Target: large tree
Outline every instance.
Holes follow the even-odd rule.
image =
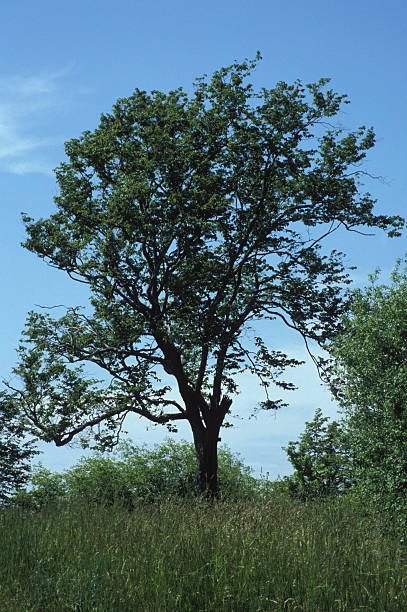
[[[247,336],[250,323],[260,319],[279,319],[307,340],[323,343],[334,334],[345,305],[342,288],[349,278],[340,251],[322,255],[320,241],[341,228],[352,231],[362,226],[386,228],[390,236],[400,235],[402,218],[373,215],[373,197],[359,192],[360,163],[374,143],[373,130],[363,128],[347,133],[332,123],[347,99],[327,88],[328,78],[311,85],[277,83],[277,87],[256,92],[246,80],[258,58],[218,70],[211,78],[199,78],[190,97],[181,88],[167,93],[136,90],[130,97],[118,100],[110,114],[102,114],[98,128],[66,143],[67,160],[55,170],[60,193],[55,199],[57,210],[50,218],[36,221],[23,214],[28,236],[24,246],[56,268],[89,287],[91,309],[69,308],[60,319],[31,311],[19,351],[20,361],[14,371],[23,384],[8,389],[39,437],[63,445],[94,427],[98,445],[112,444],[127,414],[132,413],[174,429],[180,420],[190,423],[197,456],[200,491],[217,492],[217,447],[220,430],[231,411],[233,393],[237,391],[236,374],[248,368],[259,377],[267,395],[260,406],[269,410],[283,405],[267,393],[271,381],[286,389],[294,386],[278,378],[285,368],[301,363],[278,350],[270,350],[261,338]],[[106,389],[87,379],[74,362],[95,363],[111,378]],[[171,378],[180,398],[170,396],[170,387],[161,381],[163,372]]]

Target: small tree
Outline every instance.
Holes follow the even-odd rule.
[[[352,472],[352,465],[346,432],[343,426],[335,421],[329,422],[329,417],[323,417],[321,409],[317,409],[314,418],[311,422],[306,422],[305,430],[297,442],[290,441],[287,447],[283,448],[286,452],[290,462],[294,468],[294,474],[284,479],[291,494],[304,500],[315,498],[321,499],[342,494],[349,490],[353,483]]]
[[[400,259],[391,276],[391,285],[378,285],[379,270],[370,276],[370,284],[364,290],[358,289],[353,292],[349,311],[343,319],[344,329],[328,348],[334,360],[331,371],[331,390],[342,407],[345,415],[354,462],[355,474],[365,501],[390,511],[405,522],[407,514],[407,314],[407,268],[402,269]]]
[[[277,83],[277,87],[256,92],[244,82],[260,58],[218,70],[210,80],[198,79],[191,98],[180,89],[166,93],[135,90],[133,95],[116,103],[111,114],[102,115],[98,128],[66,143],[67,160],[55,171],[60,193],[55,199],[57,210],[49,219],[36,221],[24,214],[28,238],[24,246],[90,289],[92,310],[69,309],[61,319],[31,312],[19,351],[19,364],[13,371],[21,378],[21,387],[8,385],[12,398],[40,438],[63,445],[95,428],[97,445],[112,446],[129,412],[174,430],[181,420],[190,423],[197,457],[199,491],[217,495],[217,449],[221,427],[227,426],[239,372],[248,369],[259,377],[267,396],[261,407],[272,410],[284,404],[267,394],[271,381],[285,389],[296,388],[278,377],[287,367],[302,363],[277,350],[269,349],[261,337],[248,337],[251,322],[261,319],[278,319],[305,338],[322,344],[335,333],[338,318],[344,310],[343,285],[349,281],[341,252],[320,253],[322,239],[340,228],[352,230],[360,226],[387,228],[390,236],[399,235],[402,218],[373,215],[374,199],[359,192],[360,163],[374,143],[373,130],[364,128],[345,134],[331,123],[347,100],[327,88],[328,78],[311,85]],[[112,380],[106,390],[84,377],[82,369],[72,366],[76,362],[97,364]],[[170,386],[162,384],[162,373],[171,377],[181,399],[169,396]]]
[[[33,443],[25,440],[25,433],[21,423],[16,417],[14,403],[9,402],[7,398],[4,394],[0,394],[1,399],[0,402],[0,505],[8,500],[10,494],[26,483],[28,479],[30,471],[30,459],[39,452],[33,448]]]

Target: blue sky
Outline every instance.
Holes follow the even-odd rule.
[[[24,229],[19,215],[23,211],[36,218],[49,216],[54,210],[53,197],[58,191],[52,171],[64,158],[63,142],[95,127],[102,112],[108,112],[117,98],[130,95],[134,88],[166,91],[181,86],[188,92],[195,78],[261,51],[263,58],[251,80],[258,87],[273,87],[278,80],[312,82],[322,77],[331,77],[333,90],[348,94],[351,102],[339,119],[346,128],[374,125],[378,143],[367,159],[366,170],[384,179],[366,183],[366,188],[378,199],[377,213],[405,215],[406,173],[405,111],[407,100],[406,60],[407,52],[407,4],[401,0],[345,0],[341,2],[253,0],[249,2],[221,0],[198,3],[176,0],[96,2],[74,0],[64,4],[40,0],[34,3],[23,0],[17,3],[3,3],[1,14],[2,30],[0,61],[0,260],[3,295],[0,304],[0,378],[8,378],[27,312],[38,304],[86,304],[87,291],[22,248]],[[273,478],[291,471],[281,446],[298,436],[318,406],[328,415],[336,415],[337,408],[319,381],[313,365],[308,362],[291,375],[300,388],[284,396],[291,405],[274,415],[264,414],[253,420],[237,420],[235,427],[224,431],[221,438],[257,470],[268,471]],[[355,282],[364,285],[368,273],[381,266],[385,281],[396,260],[407,252],[406,236],[391,240],[378,230],[374,237],[340,234],[328,246],[347,252],[349,263],[356,265]],[[301,341],[281,327],[260,327],[271,348],[286,350],[290,355],[306,357]],[[83,451],[42,444],[42,463],[57,471],[74,463]],[[255,380],[244,375],[235,405],[243,418],[251,406],[263,398]],[[168,434],[165,428],[148,427],[146,420],[130,420],[127,429],[136,442],[158,442]],[[178,435],[192,440],[187,427]]]

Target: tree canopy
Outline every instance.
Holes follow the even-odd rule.
[[[341,252],[321,253],[321,241],[335,231],[377,227],[387,231],[389,236],[399,236],[404,221],[398,216],[375,215],[372,195],[360,191],[361,163],[374,143],[374,130],[363,128],[346,132],[333,122],[347,99],[328,88],[328,78],[309,85],[278,83],[274,88],[257,91],[246,81],[260,58],[235,64],[198,79],[190,97],[181,88],[168,92],[135,90],[131,97],[119,99],[110,113],[102,114],[98,128],[66,143],[66,160],[55,170],[60,193],[55,198],[56,212],[47,219],[34,220],[23,214],[28,236],[24,246],[54,267],[89,287],[91,297],[89,309],[71,308],[58,320],[45,313],[30,312],[15,370],[22,384],[8,389],[38,437],[62,445],[92,429],[99,446],[113,444],[127,414],[132,413],[174,429],[180,420],[191,425],[197,455],[200,490],[217,491],[217,446],[220,428],[226,425],[237,386],[236,376],[246,368],[258,376],[266,394],[260,407],[271,410],[284,404],[268,392],[272,382],[287,390],[295,387],[279,378],[286,367],[300,364],[264,339],[247,333],[253,321],[278,318],[304,338],[322,344],[337,331],[337,323],[346,306],[342,287],[350,281]],[[110,379],[108,386],[87,378],[81,368],[87,363],[97,364]],[[169,386],[162,383],[162,374],[171,376],[181,400],[171,398]]]

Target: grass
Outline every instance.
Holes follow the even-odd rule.
[[[37,512],[10,507],[0,512],[0,611],[20,612],[69,611],[212,612],[245,612],[269,610],[337,611],[366,610],[389,612],[407,610],[407,551],[399,535],[383,535],[357,505],[345,500],[328,504],[315,503],[303,505],[281,496],[267,502],[215,503],[171,501],[153,504],[138,502],[132,513],[118,506],[93,506],[83,503],[47,507]]]

